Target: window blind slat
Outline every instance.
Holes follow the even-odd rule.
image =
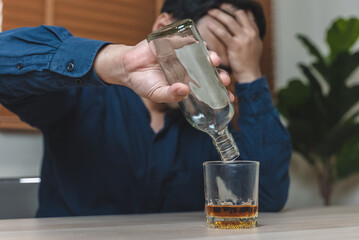
[[[29,1],[23,0],[3,0],[3,31],[7,30],[20,27],[41,25],[43,20],[44,7],[43,6],[44,0],[33,0]]]
[[[114,1],[109,0],[105,1],[89,0],[79,0],[75,1],[67,0],[55,0],[55,24],[66,27],[75,35],[79,36],[99,39],[119,43],[129,44],[133,45],[142,40],[151,32],[152,24],[155,18],[154,11],[155,6],[154,1],[130,0],[118,0]]]

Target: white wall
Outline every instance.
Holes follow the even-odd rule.
[[[353,16],[359,17],[359,0],[274,0],[274,18],[276,59],[275,63],[276,79],[276,87],[279,88],[284,86],[290,78],[301,76],[296,64],[301,61],[307,63],[311,60],[306,51],[295,37],[299,33],[304,34],[314,41],[319,48],[327,54],[328,50],[325,44],[325,31],[336,18],[340,16],[346,17]],[[316,181],[312,170],[305,161],[294,155],[291,165],[291,184],[287,208],[300,207],[309,207],[318,206],[322,204],[321,200],[318,193]],[[339,182],[334,189],[333,204],[350,204],[359,205],[359,174],[346,180]],[[353,78],[359,79],[359,72],[358,70]],[[359,45],[357,44],[357,50]]]
[[[43,149],[42,138],[41,134],[31,133],[7,132],[0,132],[0,178],[11,178],[31,176],[39,176]]]

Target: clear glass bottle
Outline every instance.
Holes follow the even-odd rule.
[[[152,50],[162,68],[169,83],[173,84],[178,82],[187,84],[191,90],[190,94],[184,100],[179,103],[181,109],[188,122],[194,127],[209,134],[212,138],[215,145],[223,161],[230,161],[234,160],[240,155],[236,144],[232,136],[227,127],[234,114],[234,108],[228,97],[227,91],[222,82],[216,69],[212,64],[207,49],[204,44],[193,21],[188,19],[173,23],[158,30],[149,35],[147,39]]]

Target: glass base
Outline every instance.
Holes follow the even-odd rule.
[[[207,216],[207,223],[208,227],[212,228],[227,229],[243,229],[252,228],[257,226],[257,216],[248,218],[228,218],[211,216]]]

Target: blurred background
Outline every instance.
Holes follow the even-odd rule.
[[[70,30],[74,35],[126,44],[135,44],[146,37],[151,31],[152,24],[161,7],[162,0],[105,0],[101,1],[91,0],[0,0],[0,9],[3,8],[0,18],[2,25],[2,31],[25,26],[36,26],[41,24],[62,26]],[[262,0],[269,27],[265,42],[265,50],[262,61],[263,72],[267,75],[275,101],[280,89],[285,88],[291,78],[303,76],[298,66],[298,62],[310,63],[313,59],[305,48],[295,36],[300,33],[310,38],[324,55],[329,55],[329,49],[325,42],[327,28],[339,17],[358,17],[359,1],[355,0]],[[0,218],[12,218],[33,217],[37,207],[37,194],[42,154],[42,137],[40,133],[23,123],[19,119],[4,108],[0,106]],[[298,208],[322,206],[323,202],[319,189],[315,167],[309,163],[299,154],[293,154],[290,170],[291,182],[288,201],[285,208]],[[331,205],[359,205],[359,175],[355,171],[344,178],[340,178],[332,187]],[[358,82],[359,72],[357,68],[350,76],[353,82]],[[359,46],[358,41],[352,48],[358,50]]]

